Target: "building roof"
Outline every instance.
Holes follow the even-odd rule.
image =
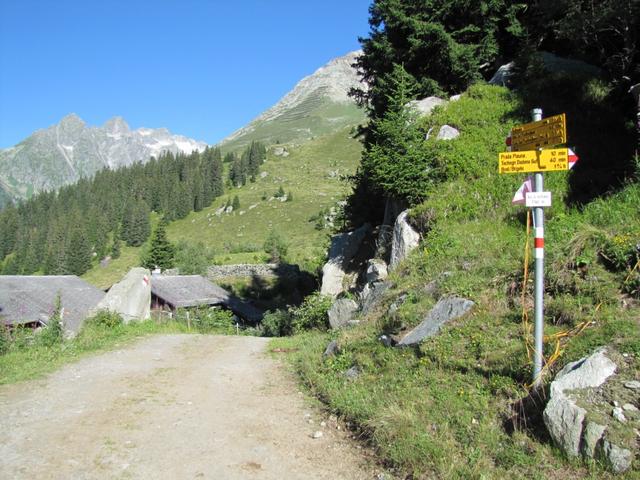
[[[227,308],[237,315],[251,322],[261,321],[262,313],[250,304],[232,296],[229,292],[199,275],[151,275],[151,293],[175,308],[181,308],[208,305],[219,305]]]
[[[57,296],[60,295],[63,312],[63,321],[65,329],[70,332],[77,333],[91,308],[97,305],[106,293],[73,275],[55,276],[0,276],[0,322],[6,325],[15,325],[36,322],[46,323],[54,311]]]

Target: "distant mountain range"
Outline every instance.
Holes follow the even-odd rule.
[[[157,129],[141,128],[133,131],[121,117],[114,117],[100,127],[89,126],[75,114],[70,114],[62,119],[59,123],[48,128],[37,131],[14,147],[0,150],[0,187],[10,196],[17,198],[26,198],[37,192],[55,189],[85,177],[90,177],[103,168],[117,168],[137,162],[145,162],[152,156],[158,156],[165,151],[190,153],[195,150],[202,151],[208,144],[177,135],[172,135],[166,128]]]
[[[254,139],[267,144],[294,142],[300,143],[312,138],[335,132],[347,126],[360,124],[365,120],[365,112],[356,105],[353,99],[348,96],[349,89],[363,86],[353,65],[361,51],[355,51],[332,60],[312,74],[304,78],[288,93],[280,101],[253,120],[249,124],[235,132],[220,143],[224,150],[234,150],[244,147]]]
[[[70,114],[51,127],[37,131],[14,147],[0,150],[0,209],[10,199],[23,199],[41,191],[57,189],[62,186],[93,175],[103,168],[117,168],[137,162],[145,162],[152,156],[157,156],[166,151],[190,153],[195,150],[203,151],[207,144],[178,135],[173,135],[166,129],[140,128],[132,131],[122,117],[114,117],[100,127],[90,126],[75,114]],[[278,143],[301,143],[316,137],[336,132],[345,127],[362,123],[365,119],[365,114],[348,95],[350,88],[362,86],[352,65],[360,52],[356,51],[335,59],[303,79],[275,105],[221,142],[220,146],[226,151],[241,149],[256,139],[268,145]]]

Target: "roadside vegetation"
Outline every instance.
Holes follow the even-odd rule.
[[[178,310],[171,318],[165,314],[161,316],[155,315],[149,320],[125,324],[119,315],[103,311],[86,320],[79,334],[70,340],[64,337],[61,323],[56,313],[49,321],[48,325],[36,331],[18,328],[11,331],[0,327],[0,384],[8,384],[40,377],[55,370],[65,364],[73,362],[88,354],[106,351],[125,346],[136,339],[153,334],[184,333],[215,334],[254,334],[253,329],[248,329],[234,324],[232,313],[227,311],[213,308],[202,308],[193,310]]]
[[[498,175],[496,157],[512,124],[527,121],[519,96],[501,87],[476,85],[460,98],[418,123],[422,131],[448,124],[461,130],[460,138],[450,142],[427,140],[422,147],[439,171],[441,180],[424,187],[423,199],[411,211],[412,221],[424,236],[421,245],[390,277],[393,287],[387,292],[383,304],[353,329],[327,332],[325,323],[308,323],[317,330],[305,333],[295,327],[298,310],[267,315],[265,323],[275,334],[298,335],[274,340],[273,347],[282,351],[309,391],[324,401],[329,410],[355,425],[358,432],[376,448],[381,458],[400,473],[418,478],[550,478],[562,471],[563,478],[606,478],[608,474],[598,464],[586,465],[566,460],[548,439],[540,415],[545,393],[530,397],[531,365],[525,342],[532,332],[523,322],[522,292],[527,219],[524,207],[511,206],[510,200],[523,178],[518,175]],[[559,342],[560,358],[547,372],[546,381],[565,364],[591,352],[598,346],[609,345],[632,358],[631,368],[640,371],[640,297],[638,263],[640,256],[640,184],[634,175],[606,196],[576,208],[569,203],[574,172],[559,172],[546,175],[546,188],[553,192],[554,205],[546,211],[547,263],[546,358],[550,358],[557,347],[552,335],[575,330],[586,322],[586,327],[578,334],[564,338]],[[417,325],[440,297],[450,295],[467,297],[478,304],[472,315],[446,327],[442,333],[414,349],[387,348],[379,340],[380,335],[397,335]],[[530,311],[534,279],[530,276],[525,284],[524,309]],[[322,354],[330,339],[338,341],[339,353],[324,360]],[[355,379],[344,374],[354,366],[359,373]],[[534,266],[529,254],[529,272]],[[399,308],[388,310],[394,301]]]

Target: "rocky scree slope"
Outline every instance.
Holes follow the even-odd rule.
[[[203,151],[207,144],[178,135],[173,135],[165,128],[156,129],[142,128],[133,131],[121,117],[114,117],[100,127],[89,126],[75,114],[70,114],[62,119],[59,123],[48,128],[37,131],[23,141],[11,148],[0,150],[0,184],[7,193],[16,198],[27,198],[35,193],[46,190],[52,190],[92,175],[104,168],[113,169],[139,162],[146,162],[152,156],[158,156],[163,152],[179,152],[190,153],[195,150]]]

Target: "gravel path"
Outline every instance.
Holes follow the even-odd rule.
[[[41,380],[0,387],[0,479],[92,479],[96,478],[173,479],[374,479],[376,471],[367,465],[370,461],[333,422],[321,418],[321,414],[305,404],[292,379],[276,361],[266,354],[268,340],[252,337],[166,335],[147,338],[125,348],[81,360]],[[323,431],[322,438],[311,438],[315,431]]]

